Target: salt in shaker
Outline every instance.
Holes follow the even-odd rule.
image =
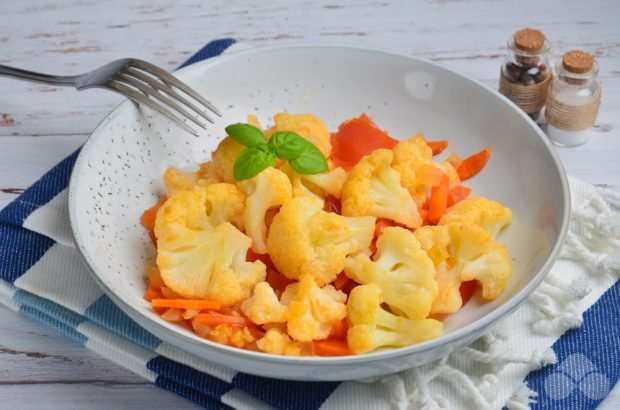
[[[581,145],[589,140],[591,128],[597,117],[601,99],[601,86],[597,80],[598,74],[598,65],[593,56],[586,52],[575,49],[564,54],[561,62],[557,63],[555,76],[551,84],[548,94],[545,115],[547,122],[547,134],[555,143],[565,146],[572,146]]]

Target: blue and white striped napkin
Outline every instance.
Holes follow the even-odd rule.
[[[574,216],[562,260],[558,261],[543,284],[522,307],[482,339],[435,363],[372,381],[356,382],[300,382],[275,380],[244,374],[209,363],[165,343],[141,328],[123,313],[97,288],[73,244],[68,224],[67,187],[77,151],[53,168],[18,198],[0,211],[0,303],[48,326],[155,383],[206,408],[278,409],[395,408],[501,408],[505,405],[515,408],[594,408],[605,398],[620,376],[620,286],[617,281],[618,260],[613,258],[620,253],[619,194],[603,192],[578,180],[570,179]],[[219,55],[236,42],[230,39],[212,41],[183,65]]]

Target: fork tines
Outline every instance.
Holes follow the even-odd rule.
[[[165,116],[192,134],[198,137],[199,133],[185,123],[182,118],[188,119],[201,128],[206,129],[206,124],[195,117],[200,117],[213,124],[213,119],[205,113],[205,108],[221,117],[220,111],[214,105],[188,86],[161,68],[142,60],[132,59],[112,79],[110,86],[134,100],[147,106]]]

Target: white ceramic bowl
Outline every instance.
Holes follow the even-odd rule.
[[[142,326],[163,340],[215,363],[260,376],[306,380],[341,380],[383,375],[426,363],[478,338],[494,323],[515,309],[543,279],[557,255],[568,225],[569,205],[567,180],[558,157],[538,127],[514,105],[495,91],[439,65],[410,56],[369,49],[339,46],[310,45],[276,47],[246,50],[198,63],[178,71],[177,76],[217,104],[225,114],[202,136],[196,139],[160,117],[129,102],[122,103],[102,121],[83,148],[76,163],[70,185],[69,205],[71,224],[77,245],[102,288],[119,307]],[[140,214],[163,194],[162,173],[167,166],[191,167],[207,159],[222,137],[226,125],[244,120],[250,112],[267,122],[276,112],[309,112],[320,116],[332,130],[343,120],[366,112],[395,137],[404,139],[422,130],[429,139],[449,139],[451,148],[466,156],[492,144],[494,150],[491,160],[483,173],[468,182],[475,192],[500,201],[512,209],[516,220],[502,237],[514,259],[515,272],[502,296],[489,304],[475,299],[445,321],[445,334],[437,339],[409,347],[341,358],[295,358],[245,351],[210,342],[158,317],[142,297],[145,290],[144,267],[153,256],[154,250],[139,222]]]

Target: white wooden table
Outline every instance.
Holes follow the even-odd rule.
[[[367,0],[293,3],[282,0],[206,1],[137,0],[127,7],[124,1],[97,1],[24,0],[0,3],[0,63],[59,74],[77,74],[117,58],[129,56],[145,59],[172,70],[212,38],[230,37],[257,46],[277,43],[306,42],[345,43],[383,48],[416,55],[436,61],[495,87],[506,41],[510,34],[522,26],[531,25],[542,29],[552,41],[557,51],[583,48],[595,54],[601,66],[600,77],[604,87],[603,102],[592,140],[582,147],[558,150],[568,173],[594,184],[620,190],[620,26],[620,5],[616,0],[582,1],[456,1],[444,0],[383,2]],[[150,385],[138,377],[41,326],[0,307],[0,408],[195,408],[191,403]],[[118,95],[99,90],[77,93],[73,90],[0,79],[0,209],[53,165],[84,142],[99,120],[122,100]],[[609,408],[620,407],[617,393],[604,404]]]

